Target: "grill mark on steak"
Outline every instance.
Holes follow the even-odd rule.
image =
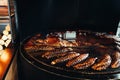
[[[81,54],[77,57],[74,59],[68,61],[66,65],[68,67],[72,66],[86,59],[89,55],[88,53],[84,54]]]
[[[80,53],[72,52],[70,53],[68,53],[68,55],[58,58],[52,61],[51,64],[54,65],[58,63],[66,61],[74,58],[80,55]]]
[[[41,56],[44,58],[49,59],[55,57],[61,57],[66,55],[67,53],[66,52],[60,53],[48,52],[47,52]]]
[[[74,69],[85,69],[93,65],[95,62],[97,58],[96,57],[94,58],[90,58],[83,62],[84,63],[79,63],[73,66]]]
[[[67,54],[67,52],[73,50],[70,48],[62,48],[64,49],[59,50],[61,49],[57,49],[52,51],[45,52],[42,56],[44,58],[50,59],[50,58],[63,56]]]
[[[25,46],[24,48],[26,52],[30,53],[35,52],[37,52],[43,50],[54,50],[56,48],[49,46]]]
[[[115,51],[112,56],[113,56],[112,59],[111,68],[118,68],[120,65],[120,52],[119,51]]]
[[[92,69],[100,71],[103,70],[107,69],[110,65],[111,63],[111,58],[109,54],[105,54],[102,58],[102,60],[101,58],[99,62],[94,64],[92,67]]]

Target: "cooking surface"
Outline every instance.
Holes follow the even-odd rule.
[[[99,45],[100,44],[92,43],[92,45],[91,44],[85,43],[85,44],[83,44],[84,43],[84,40],[83,40],[83,43],[79,43],[79,46],[78,45],[73,45],[71,44],[71,45],[65,45],[65,44],[62,45],[62,47],[57,44],[57,47],[56,44],[54,45],[54,48],[49,48],[49,46],[53,46],[50,44],[48,47],[42,46],[41,47],[35,49],[35,48],[31,48],[29,49],[30,46],[33,45],[31,44],[31,41],[34,43],[34,40],[38,41],[36,39],[38,39],[39,41],[41,34],[36,34],[36,35],[31,36],[29,38],[25,39],[25,41],[23,41],[22,45],[21,45],[21,51],[23,55],[28,61],[30,60],[31,61],[31,64],[36,65],[39,67],[43,68],[43,69],[46,69],[47,71],[54,72],[54,73],[63,74],[63,75],[68,75],[72,77],[81,77],[78,74],[81,74],[81,75],[111,75],[111,74],[116,74],[119,73],[120,71],[119,71],[119,68],[115,68],[115,69],[111,68],[109,64],[109,67],[106,67],[105,71],[104,69],[103,70],[94,70],[94,69],[91,69],[91,67],[88,67],[87,69],[81,69],[79,70],[79,69],[75,69],[73,67],[66,67],[66,64],[67,62],[65,61],[65,62],[64,61],[60,63],[54,65],[54,63],[53,64],[51,63],[53,61],[56,59],[56,57],[50,58],[49,57],[43,57],[43,56],[47,51],[48,53],[52,51],[56,52],[57,51],[58,54],[59,52],[64,51],[65,48],[72,48],[74,50],[70,52],[76,51],[83,54],[83,53],[86,53],[87,50],[90,50],[88,51],[89,57],[87,57],[88,59],[92,57],[94,57],[94,58],[96,57],[101,59],[100,56],[102,56],[106,54],[106,51],[108,52],[109,55],[110,55],[110,57],[112,58],[112,55],[111,54],[114,54],[114,53],[109,53],[110,52],[113,51],[114,52],[114,50],[119,50],[115,48],[118,44],[114,44],[115,42],[113,41],[113,42],[110,42],[110,40],[109,39],[113,39],[113,38],[108,38],[108,43],[105,43],[104,42]],[[109,37],[115,37],[111,35],[108,35],[104,33],[90,32],[88,31],[88,32],[85,32],[83,31],[83,32],[80,31],[80,32],[78,30],[79,34],[82,34],[83,35],[84,32],[84,35],[86,35],[87,38],[87,35],[86,34],[89,33],[93,35],[94,34],[94,36],[97,35],[99,36],[100,35],[102,38],[105,37],[102,35],[109,36]],[[66,34],[70,34],[73,33],[72,37],[66,35],[67,37],[65,37],[65,40],[67,38],[68,40],[73,40],[74,41],[74,39],[76,39],[77,36],[75,37],[75,32],[74,31],[73,32],[71,31],[70,32],[69,31],[68,32],[66,31]],[[103,47],[103,50],[106,45],[110,48],[110,49],[105,51],[105,54],[104,51],[98,52],[99,51],[99,47]],[[43,39],[46,39],[46,37],[50,36],[51,35],[51,33],[46,34],[47,36],[42,36]],[[51,49],[54,49],[56,47],[55,51]],[[64,71],[64,73],[62,73],[60,71]],[[36,38],[36,36],[39,37],[39,38]],[[73,75],[70,75],[71,72]],[[79,40],[82,40],[82,39],[79,39]],[[49,41],[47,41],[50,43],[51,41],[49,42]],[[111,44],[112,44],[112,47],[111,47]],[[56,40],[54,39],[54,41]],[[98,42],[100,41],[98,40]],[[109,44],[109,42],[111,43]],[[96,47],[98,47],[98,49]],[[112,51],[111,49],[113,49]],[[108,50],[111,50],[111,51]],[[80,52],[83,51],[83,52]],[[62,33],[64,33],[62,32]],[[64,35],[65,36],[65,34]],[[55,35],[54,36],[55,37]],[[59,37],[57,36],[57,37]],[[88,40],[88,41],[90,41]],[[115,40],[115,41],[117,41]],[[55,43],[53,42],[53,43]],[[98,61],[100,61],[98,60]],[[63,37],[64,38],[64,37]],[[107,39],[107,38],[106,39]],[[118,40],[118,39],[117,39]],[[98,46],[99,46],[99,47]],[[106,48],[105,49],[106,49]],[[108,49],[108,48],[107,48]],[[82,50],[81,50],[82,49]],[[97,50],[96,50],[97,49]],[[97,51],[98,50],[98,51]],[[59,58],[59,57],[58,58]],[[64,59],[64,58],[63,58]],[[42,66],[42,67],[41,66]],[[43,67],[44,66],[44,67]]]

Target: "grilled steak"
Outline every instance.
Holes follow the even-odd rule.
[[[67,53],[66,52],[60,53],[50,52],[47,52],[41,56],[44,57],[48,59],[55,57],[61,57],[66,55]]]
[[[115,51],[113,54],[111,66],[111,68],[118,68],[120,65],[120,52],[119,51]]]
[[[80,55],[81,54],[74,52],[70,52],[72,53],[67,53],[69,54],[63,57],[61,57],[52,61],[51,63],[52,65],[62,62],[73,59],[74,58]]]
[[[92,69],[101,71],[102,70],[108,69],[106,68],[109,67],[111,63],[111,58],[109,54],[105,54],[99,62],[94,64],[92,67]]]
[[[90,58],[88,59],[82,63],[78,63],[78,64],[72,67],[75,69],[85,69],[93,65],[95,62],[97,58]]]
[[[85,54],[81,54],[77,57],[75,59],[69,60],[67,64],[65,65],[68,67],[72,66],[82,61],[83,60],[84,60],[90,55],[87,53]]]

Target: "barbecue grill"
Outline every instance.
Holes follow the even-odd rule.
[[[18,29],[20,33],[20,40],[19,59],[18,61],[19,65],[18,69],[20,78],[22,80],[37,80],[41,79],[50,80],[63,80],[61,79],[68,80],[80,80],[101,78],[104,79],[120,79],[119,75],[119,68],[115,69],[110,69],[99,71],[95,71],[90,69],[80,70],[80,71],[69,68],[53,65],[46,63],[46,59],[35,57],[30,55],[25,51],[24,46],[29,40],[31,38],[35,36],[33,35],[40,33],[44,38],[48,34],[56,32],[71,31],[75,31],[82,30],[86,32],[87,31],[95,34],[97,33],[101,33],[102,35],[106,35],[111,36],[115,35],[120,17],[120,12],[118,2],[120,1],[114,0],[106,0],[108,1],[100,0],[93,0],[91,1],[87,0],[81,1],[83,0],[56,0],[58,1],[52,0],[38,0],[34,1],[24,0],[17,0],[16,2],[15,0],[16,6],[17,15],[18,23]]]

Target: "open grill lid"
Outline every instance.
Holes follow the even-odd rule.
[[[95,31],[106,32],[112,32],[116,33],[117,28],[120,17],[119,0],[91,0],[93,1],[85,0],[57,0],[59,1],[53,0],[38,0],[34,1],[26,0],[18,0],[16,1],[17,17],[18,25],[18,30],[20,33],[20,37],[21,41],[31,34],[33,33],[40,32],[46,32],[49,30],[56,30],[71,29],[73,30],[78,29],[82,29]]]

